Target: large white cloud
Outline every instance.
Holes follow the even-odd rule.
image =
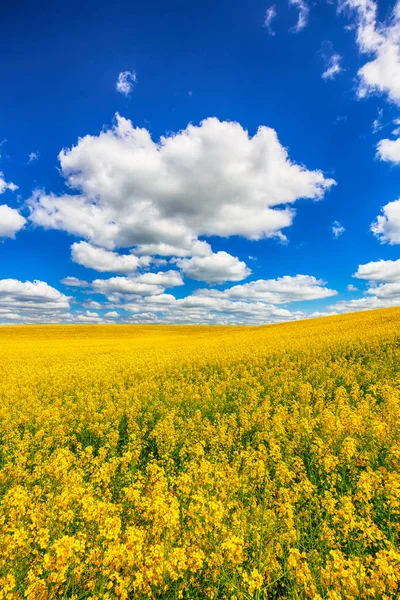
[[[218,291],[210,291],[204,292],[200,290],[197,294],[202,295],[203,293],[210,294],[217,298],[224,298],[232,300],[240,300],[266,302],[272,304],[283,304],[292,302],[319,299],[331,297],[337,294],[336,291],[325,287],[325,282],[309,275],[297,275],[295,276],[284,276],[276,279],[266,280],[258,280],[243,284],[234,286],[222,292]]]
[[[377,3],[373,0],[346,0],[340,5],[355,10],[357,15],[357,43],[362,53],[373,56],[372,60],[365,63],[358,71],[359,81],[358,96],[364,97],[371,93],[385,93],[392,102],[400,105],[400,2],[396,3],[387,22],[383,23],[378,22],[378,10]]]
[[[36,191],[29,202],[32,222],[43,227],[65,230],[94,244],[111,250],[120,247],[143,247],[148,254],[146,245],[173,246],[190,253],[200,235],[232,236],[239,235],[252,239],[277,236],[283,238],[282,229],[291,225],[295,213],[291,205],[301,198],[320,199],[335,182],[320,171],[310,171],[290,160],[286,149],[280,144],[275,130],[262,126],[252,138],[237,122],[222,122],[215,118],[206,119],[199,126],[189,125],[185,130],[154,142],[146,129],[134,128],[130,121],[117,115],[115,125],[96,136],[85,135],[72,149],[62,151],[58,157],[66,183],[78,193],[59,196]]]
[[[359,279],[382,283],[400,283],[400,259],[396,260],[381,260],[359,265],[358,269],[354,276]]]
[[[12,208],[4,204],[0,206],[0,237],[5,237],[14,238],[16,233],[24,227],[26,223],[26,219],[20,214],[18,210]]]
[[[220,284],[229,281],[241,281],[251,274],[251,270],[247,267],[246,263],[231,255],[224,251],[220,251],[209,256],[178,259],[176,264],[183,272],[187,276],[192,279],[213,284]]]
[[[24,282],[13,279],[4,279],[0,281],[0,304],[1,320],[6,319],[19,320],[23,322],[58,322],[66,316],[70,306],[70,298],[66,296],[53,287],[42,281]]]
[[[103,248],[93,246],[89,243],[83,241],[78,243],[74,243],[71,247],[71,255],[73,261],[81,265],[95,270],[100,272],[129,273],[135,272],[139,267],[148,267],[152,261],[150,256],[120,255],[115,252],[110,251]]]
[[[376,220],[371,225],[371,230],[381,243],[388,243],[391,245],[400,244],[400,199],[390,202],[382,207],[382,214],[377,216]]]

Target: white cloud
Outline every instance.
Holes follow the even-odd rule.
[[[381,260],[360,265],[353,277],[368,281],[368,287],[365,291],[363,297],[357,299],[341,301],[327,308],[338,313],[368,310],[400,305],[400,259],[395,261],[389,260]],[[353,285],[349,285],[347,289],[350,291],[358,291]]]
[[[347,287],[347,291],[352,292],[358,291],[358,287],[357,289],[353,284],[349,284]]]
[[[335,239],[336,239],[342,235],[345,231],[345,229],[341,224],[339,221],[334,221],[332,227],[332,232]]]
[[[25,322],[58,322],[65,317],[65,311],[70,308],[69,300],[71,299],[60,292],[43,281],[24,282],[13,279],[4,279],[0,281],[0,306],[1,318],[8,318]],[[15,315],[10,317],[7,315]]]
[[[198,257],[178,259],[176,264],[184,273],[188,277],[195,280],[202,281],[213,284],[220,284],[229,281],[240,281],[251,274],[251,270],[247,267],[246,263],[231,255],[223,251],[221,251],[205,257]]]
[[[69,276],[64,278],[59,282],[66,286],[71,287],[88,287],[89,285],[88,281],[81,280],[75,277]]]
[[[264,26],[267,30],[269,34],[270,35],[274,36],[276,34],[275,33],[272,28],[272,22],[276,17],[277,12],[276,11],[276,7],[277,6],[273,5],[267,9],[265,16],[264,22]]]
[[[342,57],[337,53],[335,53],[326,60],[326,68],[322,74],[322,78],[331,80],[335,78],[342,70],[341,64]]]
[[[221,122],[215,118],[206,119],[198,126],[190,125],[184,130],[154,143],[147,130],[133,127],[131,122],[117,115],[115,127],[102,131],[99,136],[84,136],[73,149],[61,151],[59,157],[62,172],[69,187],[76,190],[78,194],[57,196],[36,190],[29,203],[32,223],[48,228],[63,230],[110,250],[120,247],[135,247],[146,253],[153,244],[162,256],[162,248],[173,247],[191,255],[201,235],[231,236],[238,235],[255,240],[267,237],[284,237],[281,230],[291,225],[295,214],[291,205],[301,198],[321,199],[335,181],[324,177],[322,171],[311,171],[290,161],[287,151],[280,143],[274,129],[261,127],[253,138],[236,122]]]
[[[169,271],[154,273],[144,273],[135,277],[114,277],[107,279],[97,279],[92,282],[92,289],[97,293],[105,295],[108,299],[118,299],[122,296],[129,296],[133,295],[142,296],[148,296],[162,294],[166,289],[183,285],[183,281],[179,272],[171,270]]]
[[[26,223],[26,219],[15,209],[13,209],[7,205],[3,204],[4,205],[0,205],[0,238],[3,237],[14,238],[16,233],[24,227]]]
[[[103,320],[101,316],[98,313],[87,310],[86,312],[74,316],[74,320],[79,322],[96,323],[100,322]]]
[[[73,261],[81,265],[95,270],[101,272],[128,273],[134,272],[141,267],[148,267],[151,262],[151,256],[141,256],[140,258],[134,255],[120,255],[115,252],[110,251],[103,248],[97,247],[83,241],[78,243],[74,243],[71,247],[71,255]]]
[[[400,164],[400,138],[394,139],[396,140],[384,139],[380,140],[377,145],[377,155],[382,161],[395,163],[396,164]]]
[[[382,212],[371,225],[370,229],[379,240],[382,243],[388,243],[391,245],[400,244],[400,199],[388,203],[382,207]]]
[[[353,275],[356,278],[381,283],[400,283],[400,259],[396,260],[381,260],[360,265],[359,266],[357,272]]]
[[[336,291],[325,287],[325,282],[309,275],[299,275],[293,276],[284,276],[276,279],[264,280],[258,280],[248,283],[234,286],[222,292],[216,291],[208,291],[199,290],[195,296],[200,296],[204,294],[219,298],[226,298],[232,300],[237,300],[258,301],[273,304],[283,304],[293,302],[327,298],[336,295]]]
[[[299,32],[306,27],[308,22],[309,12],[309,7],[304,0],[289,0],[289,5],[297,7],[299,11],[298,18],[296,25],[290,30],[295,33]]]
[[[388,21],[380,24],[377,19],[377,3],[373,0],[345,0],[340,7],[347,7],[355,11],[357,15],[356,27],[357,31],[357,41],[360,51],[364,54],[373,55],[373,59],[365,63],[358,71],[359,81],[358,96],[362,98],[372,93],[385,93],[392,102],[400,105],[400,2],[396,3]]]
[[[118,312],[114,311],[110,311],[110,312],[105,313],[104,317],[114,319],[120,318],[120,314]]]
[[[372,132],[375,133],[376,133],[382,129],[383,129],[384,125],[382,124],[383,110],[384,109],[378,109],[378,114],[377,118],[373,121],[372,128]]]
[[[0,194],[2,194],[6,191],[8,190],[13,192],[17,190],[18,186],[11,182],[6,182],[4,178],[4,176],[2,172],[0,172]]]
[[[182,299],[177,299],[171,294],[152,296],[145,299],[139,298],[136,302],[125,304],[124,308],[134,314],[136,321],[172,323],[247,324],[257,324],[279,322],[301,318],[305,315],[299,312],[293,313],[288,310],[261,302],[233,301],[223,298],[204,295],[200,296],[194,295],[188,296]]]
[[[29,153],[28,158],[28,160],[27,164],[31,164],[33,162],[37,161],[40,157],[40,152],[36,151],[37,152],[33,152]]]
[[[116,85],[116,90],[120,93],[126,96],[126,97],[130,95],[137,81],[137,74],[133,71],[125,71],[119,73]]]

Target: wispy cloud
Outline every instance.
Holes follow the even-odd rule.
[[[272,22],[276,17],[277,14],[275,5],[272,5],[267,9],[264,21],[264,26],[267,30],[269,34],[270,35],[274,37],[275,33],[272,28]]]
[[[119,73],[116,85],[116,90],[127,97],[130,95],[137,81],[137,76],[135,71],[125,71]]]

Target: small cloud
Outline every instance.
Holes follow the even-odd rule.
[[[339,122],[343,122],[343,123],[347,121],[348,119],[347,115],[340,115],[336,117],[336,121]]]
[[[349,284],[347,287],[347,291],[352,292],[358,291],[358,288],[352,284]]]
[[[298,7],[299,13],[297,22],[295,26],[291,28],[290,32],[297,33],[301,31],[301,30],[305,28],[308,22],[309,12],[309,7],[304,0],[289,0],[289,5]]]
[[[192,97],[193,95],[193,93],[190,89],[188,92],[189,97]]]
[[[64,285],[70,287],[87,287],[89,286],[88,282],[79,279],[75,277],[69,276],[59,281]]]
[[[338,53],[334,51],[332,42],[328,41],[324,41],[322,45],[321,49],[319,53],[321,57],[325,64],[325,69],[322,74],[322,78],[326,80],[332,80],[343,70],[340,63],[341,63],[342,57]]]
[[[327,61],[325,70],[322,74],[322,78],[326,80],[331,80],[335,78],[342,70],[340,63],[341,61],[341,57],[338,53],[334,53]]]
[[[335,239],[336,239],[342,235],[344,233],[345,229],[341,224],[339,221],[334,221],[333,225],[332,226],[332,231]]]
[[[265,17],[263,26],[268,30],[269,35],[273,36],[276,34],[275,33],[272,28],[272,22],[276,17],[276,8],[274,4],[267,9]]]
[[[125,71],[120,73],[119,73],[116,85],[116,90],[127,97],[130,95],[137,81],[136,71],[129,72],[131,71]]]
[[[248,258],[249,260],[256,261],[258,260],[257,257],[256,257],[249,255]]]
[[[38,160],[40,156],[40,152],[36,151],[37,152],[32,152],[28,155],[28,159],[27,164],[29,164]]]
[[[372,131],[374,134],[378,132],[382,129],[383,129],[384,125],[382,125],[382,123],[383,109],[378,109],[378,114],[377,118],[373,121],[372,127]]]

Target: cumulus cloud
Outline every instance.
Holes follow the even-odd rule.
[[[218,291],[205,291],[199,290],[196,295],[201,296],[204,294],[219,298],[226,298],[230,300],[247,300],[263,302],[273,304],[284,304],[292,302],[327,298],[336,295],[336,291],[325,287],[325,282],[309,275],[299,275],[293,276],[284,276],[276,279],[264,280],[258,280],[243,284],[234,286],[222,292]]]
[[[289,5],[295,6],[299,11],[298,15],[298,19],[296,25],[292,28],[291,32],[297,33],[301,31],[301,30],[305,28],[308,22],[309,14],[309,7],[304,0],[289,0]]]
[[[396,260],[381,260],[360,265],[359,266],[357,271],[354,275],[355,278],[382,283],[400,283],[400,259]]]
[[[332,232],[335,239],[339,238],[345,231],[345,229],[341,224],[339,221],[334,221],[334,222],[332,226]]]
[[[16,233],[24,227],[26,223],[26,219],[20,214],[18,210],[12,208],[4,204],[0,206],[0,238],[3,237],[14,238]]]
[[[104,317],[110,319],[116,319],[120,318],[120,314],[118,312],[114,311],[110,311],[110,312],[105,313]]]
[[[25,282],[13,279],[4,279],[0,281],[0,306],[1,318],[16,320],[23,322],[58,322],[65,316],[65,312],[70,308],[70,298],[66,296],[45,282],[41,281]],[[15,315],[10,317],[6,315]]]
[[[97,279],[92,282],[92,290],[111,299],[118,299],[122,296],[130,296],[134,295],[141,296],[148,296],[162,294],[166,289],[183,285],[183,281],[181,275],[178,271],[171,270],[169,271],[154,273],[144,273],[135,277],[114,277],[107,279]]]
[[[322,74],[322,78],[331,80],[335,78],[342,70],[341,63],[342,57],[337,53],[333,53],[330,57],[326,59],[326,63],[324,72]]]
[[[363,297],[357,299],[341,301],[327,308],[338,313],[376,309],[398,305],[400,304],[400,259],[398,260],[385,260],[373,261],[359,266],[356,272],[353,276],[358,279],[367,281],[368,285]],[[358,290],[351,284],[347,289],[351,291]]]
[[[276,34],[275,33],[272,28],[272,22],[276,17],[277,12],[276,11],[276,7],[277,6],[273,5],[267,9],[265,16],[264,22],[264,26],[267,30],[269,34],[270,35],[274,36]]]
[[[354,284],[349,284],[346,289],[348,290],[346,291],[353,292],[358,291],[358,288],[353,285]]]
[[[93,246],[89,243],[83,242],[75,243],[71,246],[71,255],[73,261],[81,265],[95,270],[99,272],[128,273],[134,272],[141,267],[148,267],[152,260],[150,256],[120,255],[118,253],[107,250],[103,248]]]
[[[359,80],[358,95],[361,99],[372,93],[385,93],[389,100],[400,105],[400,2],[396,3],[388,20],[384,23],[378,22],[378,16],[377,3],[373,0],[346,0],[341,3],[341,7],[348,8],[356,13],[357,42],[360,50],[363,54],[372,55],[372,59],[365,63],[358,71]]]
[[[209,256],[178,259],[176,264],[183,272],[186,276],[192,279],[213,284],[220,284],[229,281],[240,281],[251,275],[251,270],[247,267],[246,263],[231,255],[224,251],[220,251]]]
[[[75,277],[71,276],[67,276],[60,281],[63,285],[70,287],[79,287],[84,288],[89,286],[89,284],[87,281],[79,279]]]
[[[377,155],[382,161],[389,162],[396,164],[400,164],[400,138],[394,140],[388,139],[383,139],[378,142],[377,147]]]
[[[79,314],[78,314],[74,316],[74,320],[78,322],[91,323],[95,323],[102,322],[102,317],[96,312],[91,311],[87,310],[86,312]]]
[[[379,240],[382,243],[388,243],[391,245],[400,244],[400,199],[388,203],[382,207],[382,214],[377,216],[376,220],[371,225],[370,229]]]
[[[4,176],[2,172],[0,172],[0,194],[2,194],[8,190],[13,192],[17,190],[18,186],[11,182],[6,182],[4,178]]]
[[[199,243],[199,236],[226,236],[239,235],[255,240],[267,237],[284,238],[282,230],[291,225],[294,217],[293,205],[299,198],[320,199],[336,181],[325,177],[321,171],[310,171],[290,160],[286,149],[280,144],[275,130],[262,126],[252,138],[237,122],[222,122],[215,118],[206,119],[198,126],[190,125],[184,130],[154,142],[146,129],[134,128],[130,121],[117,115],[115,125],[96,136],[88,135],[80,139],[74,148],[62,150],[59,156],[61,170],[69,187],[76,190],[76,194],[54,195],[37,190],[30,200],[31,219],[34,224],[47,228],[64,230],[98,246],[113,250],[118,247],[133,247],[136,254],[154,249],[161,255],[167,255],[167,248],[179,250],[180,255],[192,255]],[[203,252],[209,253],[209,248],[201,242]]]
[[[137,81],[137,77],[136,72],[132,71],[125,71],[119,73],[118,78],[116,84],[116,90],[127,97],[130,95]]]
[[[257,324],[281,322],[301,318],[305,315],[300,312],[294,312],[261,302],[232,301],[224,298],[202,295],[193,295],[177,300],[173,295],[164,294],[157,296],[151,296],[145,299],[138,299],[134,302],[125,304],[124,309],[132,313],[135,321],[140,322],[183,323],[226,324]]]

